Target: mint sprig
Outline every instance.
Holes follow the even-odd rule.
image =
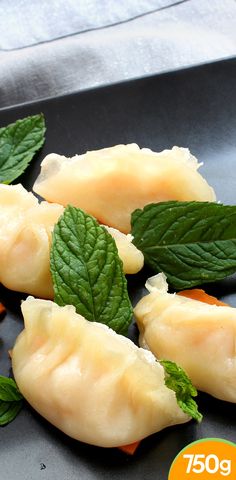
[[[205,202],[186,202],[170,201],[145,206],[143,210],[138,209],[132,213],[132,227],[133,243],[143,252],[146,263],[156,272],[164,272],[169,283],[176,289],[189,288],[204,283],[216,281],[236,272],[236,206],[225,206],[221,204]]]
[[[43,145],[45,138],[45,123],[43,114],[31,116],[18,120],[14,123],[0,129],[0,183],[9,184],[22,174],[38,149]]]
[[[5,377],[0,375],[0,426],[3,426],[11,422],[18,414],[22,407],[23,398],[17,387],[16,382],[11,378]]]
[[[193,397],[197,397],[197,390],[192,384],[191,380],[187,375],[185,371],[174,362],[166,360],[160,360],[159,362],[163,367],[165,371],[165,384],[167,387],[175,392],[177,402],[179,406],[183,411],[194,419],[199,422],[202,420],[202,414],[198,411],[198,407]]]
[[[105,228],[99,225],[95,218],[87,214],[78,208],[68,206],[65,210],[54,229],[52,243],[50,264],[56,303],[61,306],[69,304],[76,306],[76,311],[82,315],[88,320],[104,323],[119,333],[126,334],[132,317],[132,309],[127,290],[127,283],[123,271],[123,266],[118,254],[115,241]]]

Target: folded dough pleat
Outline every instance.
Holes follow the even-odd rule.
[[[106,326],[95,322],[89,322],[76,313],[73,306],[60,307],[51,301],[28,298],[22,305],[25,328],[16,341],[12,354],[12,361],[14,376],[21,393],[36,410],[49,421],[71,437],[91,444],[106,447],[112,447],[130,444],[168,426],[186,422],[190,419],[177,405],[175,393],[164,385],[164,369],[151,353],[138,347],[130,340],[117,334]]]

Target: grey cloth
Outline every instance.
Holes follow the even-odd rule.
[[[10,50],[24,47],[52,40],[74,34],[123,22],[128,20],[181,2],[172,0],[60,0],[22,0],[18,1],[0,0],[0,31],[5,33],[0,39],[0,49]]]
[[[8,106],[54,96],[100,85],[197,64],[236,55],[236,4],[234,0],[186,0],[181,2],[159,1],[106,0],[74,1],[31,1],[31,9],[24,17],[24,8],[30,2],[25,0],[15,2],[19,11],[15,13],[15,18],[11,20],[12,1],[0,0],[0,26],[1,30],[0,55],[0,107]],[[21,23],[16,35],[15,26]]]

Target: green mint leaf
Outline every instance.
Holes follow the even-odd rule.
[[[2,426],[6,425],[15,419],[15,418],[20,411],[22,407],[22,400],[18,401],[16,401],[10,402],[0,401],[0,426]]]
[[[12,378],[5,377],[1,375],[0,376],[0,401],[8,402],[12,402],[21,400],[23,398],[20,392],[19,391],[17,386],[15,382]]]
[[[14,123],[0,129],[0,183],[9,184],[23,173],[36,152],[43,144],[45,139],[45,123],[43,114],[38,114],[40,115],[30,116],[19,120]]]
[[[200,284],[219,280],[236,272],[236,206],[225,206],[221,204],[205,202],[184,202],[170,201],[145,206],[143,210],[137,210],[132,213],[132,227],[133,243],[143,252],[146,263],[157,272],[164,272],[169,283],[176,289],[186,289]]]
[[[184,370],[175,363],[171,361],[165,360],[161,360],[159,363],[162,365],[165,371],[165,385],[170,389],[174,391],[176,395],[176,399],[179,406],[184,412],[199,422],[202,420],[202,414],[198,411],[198,407],[195,401],[192,397],[197,397],[197,389],[193,386],[191,381],[187,375]]]
[[[22,408],[23,398],[15,382],[12,378],[5,377],[0,375],[0,426],[3,426],[14,420],[14,419]]]
[[[115,242],[110,234],[91,216],[77,208],[68,205],[54,229],[51,252],[51,260],[50,265],[53,282],[56,303],[61,306],[69,304],[76,306],[76,311],[89,320],[104,323],[119,333],[126,334],[132,317],[132,308],[127,291],[127,283],[123,271],[122,263],[118,255]]]

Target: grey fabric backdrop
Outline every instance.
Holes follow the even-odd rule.
[[[66,0],[32,0],[0,0],[0,107],[13,105],[127,79],[236,55],[236,0],[185,0],[176,2],[168,0]]]

